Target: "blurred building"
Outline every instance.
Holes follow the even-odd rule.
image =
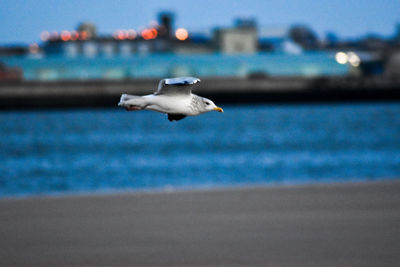
[[[96,27],[93,23],[89,22],[83,22],[78,26],[77,31],[81,33],[84,32],[86,33],[88,39],[97,37],[97,31]]]
[[[48,32],[42,32],[43,44],[41,48],[46,55],[61,55],[71,57],[81,56],[90,57],[103,56],[107,57],[114,56],[126,56],[134,54],[163,53],[190,54],[202,54],[219,52],[225,54],[254,54],[260,52],[275,52],[291,54],[300,54],[304,49],[309,50],[317,47],[315,38],[307,27],[290,29],[281,27],[259,28],[255,20],[251,18],[240,18],[235,20],[232,27],[217,28],[211,31],[195,32],[189,32],[183,28],[174,28],[174,14],[170,12],[161,12],[158,16],[158,23],[153,23],[147,28],[140,30],[129,29],[125,30],[117,30],[111,35],[98,35],[95,25],[87,22],[80,24],[76,31]]]
[[[285,27],[264,27],[259,29],[259,51],[266,52],[277,52],[289,54],[300,54],[303,50],[301,46],[291,40],[289,34],[289,29]]]
[[[214,40],[216,44],[217,50],[223,53],[230,54],[253,54],[258,52],[258,39],[257,28],[256,24],[254,20],[238,19],[235,24],[235,27],[231,28],[220,28],[215,30]]]
[[[43,50],[45,54],[56,55],[62,55],[72,57],[83,55],[87,57],[106,56],[124,56],[132,54],[161,53],[159,52],[171,52],[175,46],[174,43],[178,41],[184,41],[189,38],[188,34],[184,37],[181,36],[181,40],[173,37],[174,28],[173,27],[173,14],[168,12],[163,12],[159,14],[159,21],[140,31],[133,29],[117,30],[111,35],[98,35],[95,25],[87,22],[80,24],[76,30],[72,31],[52,32],[43,32],[41,38],[43,42]]]
[[[319,41],[317,36],[313,31],[312,29],[304,25],[293,25],[289,30],[289,36],[291,40],[301,46],[303,49],[308,50],[315,50],[319,49]]]
[[[60,79],[124,79],[131,78],[177,76],[183,75],[220,76],[284,75],[303,76],[336,75],[377,75],[385,73],[389,75],[398,75],[400,43],[400,25],[391,39],[387,39],[374,35],[365,36],[358,39],[342,40],[331,32],[321,41],[310,27],[302,25],[294,25],[290,27],[259,27],[253,18],[237,18],[231,27],[223,27],[198,31],[190,31],[181,27],[175,27],[173,12],[159,12],[157,22],[153,21],[144,29],[120,29],[108,35],[99,34],[95,25],[89,22],[82,23],[73,31],[52,32],[44,31],[41,35],[42,43],[23,48],[17,47],[0,49],[1,60],[10,66],[19,66],[23,69],[25,79],[53,80]],[[148,55],[143,58],[136,55]],[[15,55],[26,55],[19,58]],[[232,54],[236,57],[226,56]]]
[[[173,27],[174,23],[173,18],[174,20],[174,14],[170,12],[167,12],[163,11],[165,12],[160,12],[158,16],[159,20],[159,28],[158,26],[159,32],[159,38],[166,39],[171,39],[173,36],[173,32],[174,28]]]
[[[43,32],[41,38],[43,42],[42,49],[45,54],[52,55],[62,55],[72,57],[83,55],[87,57],[106,56],[126,56],[132,54],[163,53],[180,53],[184,54],[197,53],[205,53],[220,52],[230,54],[235,53],[252,54],[259,51],[259,44],[256,21],[252,19],[236,19],[234,27],[228,28],[217,28],[211,35],[200,33],[190,33],[184,28],[174,29],[174,14],[170,12],[161,12],[158,16],[158,23],[153,23],[147,28],[140,30],[129,29],[115,31],[112,36],[103,35],[98,35],[95,25],[87,22],[80,24],[75,31],[49,32]]]

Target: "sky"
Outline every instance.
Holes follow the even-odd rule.
[[[147,26],[150,21],[157,20],[157,13],[161,11],[171,11],[175,13],[175,27],[184,27],[189,30],[206,30],[220,26],[225,27],[232,26],[235,18],[240,17],[250,17],[255,19],[260,27],[287,27],[294,24],[303,24],[309,26],[322,38],[328,32],[335,32],[339,38],[346,39],[356,38],[368,34],[377,34],[388,37],[395,33],[396,26],[400,21],[400,0],[264,0],[248,0],[244,1],[224,0],[182,0],[166,1],[144,0],[140,1],[130,0],[0,0],[0,45],[27,44],[40,41],[40,33],[45,30],[51,31],[74,30],[80,22],[87,21],[94,23],[100,34],[109,34],[118,29],[136,29]]]

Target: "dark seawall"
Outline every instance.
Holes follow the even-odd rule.
[[[194,89],[194,93],[211,98],[218,103],[281,103],[314,102],[368,101],[400,101],[400,79],[380,77],[323,77],[315,78],[293,77],[254,77],[250,78],[203,78],[199,88]],[[122,93],[138,95],[151,94],[157,87],[159,79],[136,79],[134,80],[110,81],[97,80],[81,81],[46,81],[0,82],[0,109],[39,108],[97,107],[115,107]]]

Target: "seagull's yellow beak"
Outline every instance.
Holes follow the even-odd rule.
[[[219,107],[215,107],[214,110],[219,112],[223,112],[223,109]]]

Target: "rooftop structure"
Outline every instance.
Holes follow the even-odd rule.
[[[253,54],[258,52],[258,39],[257,28],[256,24],[254,20],[246,19],[236,19],[234,28],[220,28],[215,31],[214,40],[217,46],[217,48],[220,52],[228,54]]]

